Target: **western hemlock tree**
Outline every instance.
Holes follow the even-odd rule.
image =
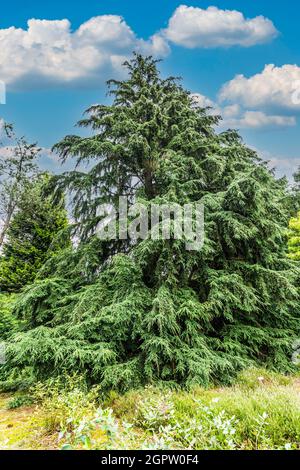
[[[299,333],[298,265],[286,257],[286,230],[289,215],[285,205],[286,189],[282,181],[277,181],[254,151],[246,147],[237,133],[231,130],[218,134],[215,129],[219,119],[197,105],[192,95],[183,89],[176,78],[162,79],[154,59],[135,55],[132,61],[125,63],[129,75],[127,80],[108,82],[114,100],[111,105],[97,105],[89,109],[86,118],[79,123],[95,132],[91,137],[68,136],[55,147],[63,159],[75,156],[78,165],[88,164],[86,172],[75,170],[55,179],[56,196],[68,189],[73,199],[73,216],[80,244],[75,251],[69,253],[70,267],[66,267],[66,259],[49,260],[43,277],[21,295],[14,311],[25,323],[27,331],[15,337],[8,350],[11,366],[31,366],[39,378],[74,370],[85,372],[90,381],[100,383],[104,389],[116,388],[120,390],[149,383],[166,382],[188,386],[230,381],[239,369],[255,363],[284,371],[292,370],[290,344]],[[119,195],[127,195],[129,202],[186,204],[200,201],[205,204],[205,243],[201,251],[187,252],[184,239],[106,242],[95,241],[99,205],[105,203],[116,204]],[[74,266],[75,259],[87,268],[78,273]],[[97,249],[100,263],[96,269]],[[77,275],[70,279],[70,269]]]
[[[62,231],[67,228],[67,218],[63,199],[57,204],[53,204],[50,197],[44,197],[43,192],[43,188],[49,179],[49,175],[40,175],[30,183],[27,181],[26,188],[20,196],[19,194],[18,210],[13,217],[7,232],[7,239],[3,247],[3,252],[0,258],[0,288],[1,292],[18,292],[26,285],[32,283],[40,269],[48,258],[58,249],[64,247],[65,242],[61,246],[61,241],[57,242],[57,238]]]

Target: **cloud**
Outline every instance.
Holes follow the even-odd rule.
[[[38,161],[39,168],[43,171],[48,171],[57,174],[61,173],[65,171],[69,171],[73,169],[73,163],[70,161],[65,162],[67,163],[62,164],[57,154],[53,153],[51,149],[42,147],[39,154]],[[2,145],[0,148],[0,159],[4,159],[12,157],[15,153],[16,147],[12,145]]]
[[[230,119],[226,119],[226,114],[224,122],[228,127],[255,129],[269,128],[282,127],[287,127],[296,126],[297,122],[295,117],[284,116],[278,115],[268,115],[261,111],[249,111],[249,110],[242,113],[239,117]]]
[[[283,65],[281,68],[271,64],[265,66],[263,71],[247,79],[244,75],[238,75],[232,80],[226,83],[221,90],[220,95],[220,100],[223,101],[237,102],[241,103],[245,106],[252,108],[256,107],[273,108],[287,110],[300,111],[300,67],[296,65]]]
[[[202,94],[198,93],[192,93],[192,95],[191,95],[195,104],[201,108],[212,108],[213,110],[214,111],[217,106],[215,102],[209,98]]]
[[[0,158],[5,159],[10,157],[13,156],[14,151],[15,147],[9,146],[2,146],[4,147],[0,147]]]
[[[222,105],[199,93],[195,93],[192,95],[196,104],[200,107],[206,107],[211,108],[209,112],[214,115],[218,115],[222,117],[222,120],[220,124],[220,128],[257,129],[288,127],[295,126],[297,123],[296,118],[292,116],[288,116],[267,114],[262,111],[256,110],[257,111],[246,110],[237,103],[225,106]]]
[[[300,157],[289,157],[285,156],[275,155],[265,150],[261,150],[253,148],[258,154],[262,159],[268,162],[268,166],[270,169],[274,169],[277,177],[281,177],[286,176],[290,184],[293,184],[294,182],[293,176],[300,167]]]
[[[275,169],[276,173],[279,177],[286,176],[290,182],[293,182],[293,176],[297,171],[300,167],[300,158],[291,158],[277,157],[271,156],[271,157],[268,161],[268,165],[270,169]]]
[[[233,10],[222,10],[212,6],[206,9],[181,5],[175,11],[169,21],[168,28],[161,32],[170,41],[176,44],[189,48],[195,48],[197,47],[208,48],[238,46],[249,47],[258,44],[269,42],[277,36],[278,32],[271,20],[261,16],[256,17],[252,19],[246,19],[241,12]]]
[[[199,47],[226,47],[238,45],[247,47],[269,41],[277,36],[278,32],[270,20],[261,16],[247,20],[242,13],[232,10],[223,10],[211,6],[207,10],[181,5],[175,11],[169,21],[167,29],[162,29],[146,40],[138,37],[121,16],[113,15],[96,16],[83,23],[77,30],[73,31],[69,19],[53,20],[30,19],[27,24],[27,29],[12,27],[0,30],[0,79],[8,85],[9,89],[25,89],[67,85],[82,86],[96,86],[112,75],[122,74],[122,64],[134,50],[157,57],[164,57],[170,53],[170,44],[174,43],[188,48]]]
[[[70,23],[67,19],[54,21],[30,19],[26,30],[13,27],[5,29],[0,29],[0,77],[11,89],[40,87],[65,84],[88,85],[98,84],[101,79],[106,79],[112,72],[119,73],[124,60],[135,50],[150,53],[156,56],[163,56],[168,53],[169,47],[165,40],[159,35],[154,35],[148,40],[139,39],[122,18],[114,15],[104,15],[89,19],[73,32]]]

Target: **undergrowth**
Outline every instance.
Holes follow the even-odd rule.
[[[231,387],[205,389],[197,387],[190,391],[161,389],[154,387],[134,390],[123,394],[112,392],[104,397],[99,392],[98,388],[88,388],[85,381],[77,375],[63,379],[57,379],[35,385],[31,390],[30,397],[34,400],[38,416],[41,423],[41,435],[51,437],[51,442],[55,441],[55,448],[65,450],[71,449],[102,450],[116,449],[193,450],[292,450],[300,449],[300,385],[296,376],[288,377],[258,369],[251,369],[240,374],[236,383]],[[10,401],[10,409],[22,402],[22,395]]]

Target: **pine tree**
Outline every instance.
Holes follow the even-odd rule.
[[[43,190],[50,177],[47,175],[40,175],[31,182],[27,182],[25,191],[19,196],[18,207],[18,211],[13,217],[7,232],[7,239],[3,247],[3,252],[0,258],[0,288],[1,292],[18,292],[25,286],[33,282],[39,270],[45,262],[58,248],[62,248],[60,241],[57,245],[56,239],[61,231],[67,228],[67,219],[62,199],[59,204],[53,205],[50,197],[45,198],[43,194]]]
[[[287,258],[286,230],[289,216],[285,201],[287,191],[282,181],[278,181],[253,150],[246,147],[237,133],[231,130],[218,134],[215,127],[219,119],[197,105],[192,95],[183,89],[176,78],[161,79],[155,60],[136,55],[131,62],[125,63],[129,76],[126,81],[109,81],[113,101],[110,106],[98,105],[89,109],[86,118],[79,123],[96,131],[91,137],[68,136],[55,147],[63,159],[75,156],[78,165],[87,164],[87,172],[76,170],[55,179],[56,195],[68,189],[73,198],[73,216],[80,244],[75,251],[69,253],[69,268],[63,256],[48,262],[38,281],[19,297],[15,312],[25,323],[26,332],[18,335],[8,349],[11,367],[31,366],[40,378],[76,369],[86,373],[90,380],[101,384],[104,389],[116,388],[121,390],[149,383],[164,382],[189,386],[214,382],[229,382],[240,368],[256,364],[287,371],[292,369],[290,344],[299,334],[298,265]],[[201,201],[205,206],[205,243],[200,251],[187,251],[184,239],[102,242],[95,238],[99,217],[97,210],[102,203],[116,204],[119,195],[125,195],[131,203],[137,200],[146,204],[175,202],[181,205]],[[77,271],[74,264],[76,259],[85,269]]]

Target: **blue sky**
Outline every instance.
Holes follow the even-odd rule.
[[[0,118],[14,123],[18,131],[47,149],[68,133],[74,133],[74,125],[86,108],[93,103],[105,101],[105,79],[121,75],[120,63],[134,48],[163,58],[162,73],[182,76],[184,85],[199,96],[200,102],[212,105],[226,116],[224,126],[237,127],[247,142],[279,168],[279,174],[286,173],[290,176],[300,163],[299,141],[300,103],[292,101],[293,92],[300,77],[300,3],[290,0],[283,2],[273,0],[195,1],[152,0],[143,2],[132,0],[90,0],[86,2],[65,0],[46,2],[17,0],[2,4],[0,22],[0,79],[7,85],[7,104],[0,106]],[[55,171],[57,164],[52,160],[48,163]],[[31,21],[28,27],[27,21],[32,19],[46,22]]]

